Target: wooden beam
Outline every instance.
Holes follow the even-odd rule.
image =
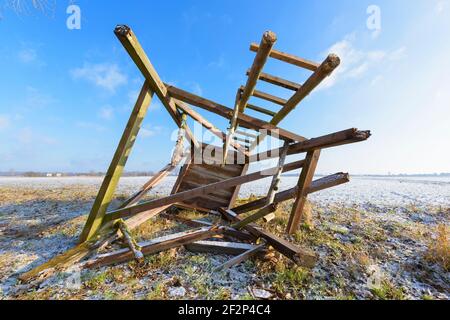
[[[265,242],[261,244],[256,246],[244,252],[214,269],[214,271],[219,271],[228,269],[241,263],[249,259],[266,248],[266,244]]]
[[[300,89],[301,85],[295,82],[290,81],[270,74],[265,73],[261,73],[259,77],[259,80],[279,86],[289,90],[296,91]],[[247,71],[247,75],[248,75],[250,71],[251,70]]]
[[[307,152],[317,149],[321,149],[330,148],[338,146],[367,140],[371,135],[370,131],[361,131],[353,128],[323,136],[297,143],[291,144],[288,151],[288,155],[290,155]],[[283,148],[278,148],[250,156],[250,163],[267,160],[278,157]]]
[[[186,244],[184,247],[189,251],[197,253],[208,253],[226,255],[239,255],[243,253],[256,248],[256,246],[251,244],[243,243],[224,242],[218,241],[197,241],[192,243]]]
[[[248,104],[247,107],[247,108],[261,113],[272,117],[276,115],[276,112],[260,107],[252,104]]]
[[[350,180],[348,173],[338,173],[333,175],[332,175],[321,178],[312,182],[310,186],[307,191],[307,194],[311,194],[317,192],[330,188],[343,184],[348,183]],[[264,207],[267,203],[268,199],[267,197],[263,197],[263,198],[241,205],[232,209],[237,215],[241,214],[259,209]],[[298,188],[296,185],[296,187],[280,192],[276,194],[274,199],[274,203],[279,203],[293,199],[297,196]]]
[[[287,102],[287,100],[283,99],[267,93],[261,91],[255,90],[254,89],[253,95],[254,97],[268,101],[279,105],[284,106]]]
[[[233,114],[233,110],[220,104],[175,87],[167,85],[167,90],[171,96],[177,99],[219,115],[230,120]],[[283,129],[279,128],[264,121],[241,113],[238,117],[238,122],[241,127],[258,131],[259,130],[267,130],[269,134],[273,133],[275,136],[279,136],[282,140],[299,141],[304,141],[307,139],[303,137]]]
[[[168,94],[166,88],[138,40],[136,36],[131,29],[131,28],[125,25],[117,25],[114,31],[115,34],[126,50],[136,65],[148,82],[150,87],[157,95],[160,100],[167,110],[178,127],[181,127],[182,122],[177,111],[175,103]],[[189,141],[192,141],[196,147],[198,147],[198,143],[195,137],[188,127],[186,130],[186,135]]]
[[[188,115],[193,119],[199,123],[206,129],[223,141],[226,139],[226,134],[216,127],[202,116],[182,101],[175,99],[175,102],[179,109],[180,109]],[[238,143],[232,142],[230,145],[247,156],[248,156],[248,152]]]
[[[303,212],[305,204],[307,200],[307,189],[309,188],[314,176],[315,172],[320,156],[321,150],[315,150],[307,153],[306,161],[301,173],[297,187],[298,187],[296,198],[289,221],[287,229],[288,234],[292,235],[297,231],[300,223],[303,217]]]
[[[99,191],[93,205],[80,237],[80,243],[84,242],[92,238],[100,229],[103,223],[103,219],[111,202],[118,183],[127,161],[148,109],[153,93],[150,88],[148,81],[145,81],[124,131]]]
[[[188,243],[206,239],[222,232],[222,228],[214,227],[208,227],[174,234],[138,244],[142,249],[142,254],[147,255],[154,254],[163,251],[182,246]],[[82,267],[90,269],[133,260],[134,256],[132,252],[127,248],[104,254],[92,260],[85,263]]]
[[[304,68],[309,70],[314,71],[319,67],[319,64],[299,57],[279,51],[275,50],[272,50],[269,57],[279,60]],[[258,51],[259,47],[256,43],[252,43],[250,47],[250,50],[254,52]]]
[[[257,138],[257,135],[244,131],[240,130],[237,130],[236,133],[237,134],[245,136],[250,138],[255,139]]]
[[[129,198],[124,202],[123,202],[119,208],[124,208],[133,205],[137,203],[150,191],[159,184],[177,167],[178,163],[174,165],[169,164],[162,169],[151,178],[140,190]]]
[[[218,182],[179,193],[167,197],[154,200],[130,207],[116,210],[111,212],[105,216],[105,221],[113,221],[118,219],[132,216],[141,212],[157,208],[168,205],[171,205],[203,195],[207,195],[216,191],[259,180],[267,178],[266,172],[274,168],[263,171],[257,172],[243,176],[241,176]],[[297,161],[284,166],[283,172],[288,172],[296,170],[302,167],[305,161]]]
[[[310,268],[314,267],[317,260],[316,255],[310,250],[302,248],[291,243],[277,236],[270,233],[255,225],[251,224],[245,227],[245,229],[255,236],[261,238],[265,239],[270,245],[282,254],[296,263],[301,266]],[[243,219],[239,217],[232,210],[219,209],[219,211],[225,219],[233,222],[237,222]]]
[[[263,218],[270,214],[274,213],[277,209],[277,204],[269,204],[271,205],[267,205],[256,213],[232,225],[232,228],[239,230],[240,230],[246,227],[246,226]]]
[[[275,43],[277,39],[276,34],[270,31],[264,33],[253,64],[250,70],[247,82],[245,86],[242,91],[242,95],[239,104],[239,112],[243,113],[251,96],[254,94],[255,87],[260,75]]]
[[[298,104],[307,96],[327,77],[339,66],[340,60],[338,56],[331,54],[325,60],[320,66],[308,79],[286,103],[282,109],[276,115],[270,123],[274,125],[278,125],[291,111],[295,109]]]

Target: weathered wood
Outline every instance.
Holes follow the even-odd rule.
[[[153,93],[150,88],[148,81],[145,81],[131,115],[127,124],[104,179],[93,205],[80,237],[80,243],[90,240],[99,230],[103,223],[103,219],[111,202],[119,180],[121,176],[141,126],[143,120],[147,112]]]
[[[298,185],[298,189],[295,202],[292,211],[288,224],[287,230],[288,234],[292,235],[297,231],[302,218],[304,207],[306,203],[307,199],[307,189],[309,188],[315,173],[316,168],[318,163],[321,151],[320,150],[316,150],[308,153],[306,159],[306,161],[299,179]]]
[[[171,192],[171,194],[176,194],[178,191],[184,178],[186,175],[189,169],[193,164],[193,160],[194,156],[192,153],[187,159],[185,163],[181,168],[176,181]]]
[[[245,136],[250,138],[255,139],[257,138],[257,135],[244,131],[238,130],[237,129],[236,134],[237,134]]]
[[[267,205],[262,209],[256,213],[232,225],[232,228],[239,230],[246,227],[246,226],[263,218],[273,213],[277,210],[277,204],[269,204],[271,205]]]
[[[296,91],[300,89],[301,85],[295,82],[290,81],[285,79],[265,73],[261,73],[259,77],[259,80],[279,86],[289,90]],[[247,75],[248,75],[250,71],[251,70],[247,71]]]
[[[53,274],[55,270],[62,270],[72,265],[81,261],[91,255],[98,249],[107,245],[118,239],[119,237],[118,233],[113,231],[114,230],[106,225],[99,232],[99,240],[92,240],[84,242],[72,248],[65,252],[54,257],[48,261],[19,276],[20,281],[26,282],[38,277],[41,279],[47,278]],[[157,214],[163,212],[171,206],[167,206],[165,207],[141,213],[125,221],[128,228],[132,230]]]
[[[308,79],[286,103],[282,109],[276,115],[270,123],[274,125],[278,125],[291,111],[295,109],[298,104],[307,96],[327,77],[339,66],[340,60],[338,56],[331,54],[325,60],[319,67]]]
[[[174,234],[138,244],[142,248],[142,252],[145,256],[174,248],[182,246],[189,243],[206,239],[222,232],[222,228],[218,227],[208,227]],[[121,263],[132,260],[134,257],[132,252],[127,248],[100,255],[94,259],[85,263],[82,267],[90,269],[115,264]]]
[[[319,64],[299,57],[279,51],[273,49],[270,54],[270,57],[279,60],[298,66],[312,71],[316,71],[316,69],[320,66]],[[252,43],[250,47],[250,50],[255,52],[258,51],[259,47],[256,43]]]
[[[124,208],[133,205],[141,200],[147,193],[164,180],[176,167],[179,163],[173,164],[175,165],[169,164],[162,169],[151,178],[139,191],[123,202],[119,208]],[[180,159],[180,163],[181,162],[182,159]]]
[[[155,92],[162,103],[167,110],[178,127],[181,127],[182,121],[177,111],[176,105],[172,98],[168,94],[165,86],[149,59],[131,28],[125,25],[117,25],[114,32],[136,65],[148,82],[151,89]],[[185,132],[188,140],[198,147],[198,143],[195,137],[189,128],[185,127]]]
[[[276,115],[276,112],[260,107],[252,104],[248,104],[247,107],[247,108],[261,113],[264,114],[268,115],[272,117]]]
[[[222,166],[226,164],[227,164],[227,162],[229,147],[233,140],[235,132],[238,126],[239,104],[239,103],[241,99],[242,91],[238,90],[236,95],[235,104],[235,108],[234,108],[232,117],[230,121],[230,125],[226,139],[226,140],[223,147],[223,155]]]
[[[175,87],[174,86],[166,85],[168,91],[171,96],[177,99],[219,115],[230,120],[233,115],[233,110],[220,104]],[[269,134],[272,134],[279,137],[284,140],[297,141],[305,141],[305,138],[296,134],[280,128],[262,120],[240,113],[238,117],[238,122],[241,127],[258,131],[259,130],[267,130]]]
[[[142,249],[137,245],[126,225],[123,221],[124,220],[119,220],[117,223],[118,227],[122,234],[123,238],[131,251],[133,254],[136,260],[141,261],[143,260],[144,256],[140,250]]]
[[[235,204],[238,198],[241,187],[241,185],[237,185],[234,190],[229,204],[228,209],[232,208]],[[243,176],[247,174],[248,173],[249,165],[250,164],[245,164],[241,172],[241,176]]]
[[[263,243],[252,248],[235,257],[216,268],[215,267],[214,271],[220,271],[228,269],[241,263],[255,255],[260,252],[266,248],[266,243]]]
[[[242,142],[246,144],[247,144],[251,143],[251,140],[247,139],[249,138],[245,139],[237,136],[235,136],[234,135],[233,140]]]
[[[255,236],[261,238],[265,239],[269,244],[282,254],[296,263],[304,267],[313,268],[317,260],[315,253],[310,250],[302,248],[291,243],[258,227],[258,226],[251,224],[245,227],[245,229]],[[225,219],[234,222],[238,222],[243,219],[239,217],[231,210],[220,209],[219,211]]]
[[[181,101],[174,99],[177,106],[193,119],[199,123],[206,129],[219,138],[224,142],[226,138],[226,134],[216,127],[210,122],[201,115],[194,110],[185,103]],[[240,143],[231,142],[230,145],[247,156],[249,156],[247,152],[243,147],[238,144]]]
[[[346,173],[338,173],[333,175],[332,175],[321,178],[312,182],[310,186],[307,191],[307,194],[311,194],[317,192],[330,188],[343,184],[350,182],[349,175]],[[265,197],[242,205],[241,205],[232,209],[237,215],[252,211],[262,208],[267,204],[268,199],[269,198]],[[274,199],[274,203],[279,203],[294,199],[298,191],[297,185],[296,187],[277,193]]]
[[[276,34],[268,30],[263,36],[260,46],[258,48],[256,56],[253,64],[251,68],[249,73],[247,82],[245,86],[242,91],[242,95],[239,104],[239,112],[243,113],[251,96],[253,95],[257,82],[266,62],[277,39]]]
[[[261,91],[255,90],[254,89],[253,95],[254,97],[268,101],[279,105],[284,106],[287,102],[287,100],[275,96]]]
[[[226,255],[239,255],[248,251],[256,248],[256,246],[251,244],[243,243],[224,242],[218,241],[198,241],[190,243],[183,246],[189,251],[197,253],[206,253]]]
[[[267,171],[272,170],[273,168],[267,170],[233,178],[204,186],[187,191],[182,192],[163,198],[154,200],[130,207],[117,210],[111,212],[105,216],[105,221],[112,221],[118,219],[132,216],[140,212],[158,208],[163,206],[170,205],[204,195],[207,195],[215,191],[233,187],[239,185],[267,178]],[[284,166],[283,172],[288,172],[296,170],[303,166],[304,161],[297,161]]]
[[[275,197],[275,196],[279,189],[280,181],[281,183],[282,168],[284,167],[287,154],[289,147],[289,143],[285,142],[279,159],[278,166],[274,175],[273,178],[271,185],[268,192],[267,199],[267,205],[269,205],[273,204]]]
[[[346,130],[300,142],[291,144],[288,151],[288,155],[298,154],[311,151],[317,149],[323,149],[364,141],[371,137],[370,131],[360,131],[357,129],[349,129]],[[278,157],[283,148],[278,148],[250,156],[249,161],[252,163],[266,160]]]

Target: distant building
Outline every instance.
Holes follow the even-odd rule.
[[[57,177],[62,177],[62,174],[61,173],[57,173],[56,176]]]
[[[53,177],[53,174],[49,173],[48,174],[47,172],[46,177]]]

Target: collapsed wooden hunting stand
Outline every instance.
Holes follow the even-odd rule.
[[[128,26],[121,25],[116,27],[115,34],[143,75],[145,80],[132,113],[82,232],[79,245],[21,276],[23,281],[51,273],[50,271],[63,268],[87,258],[116,240],[123,240],[127,246],[121,250],[99,255],[84,263],[85,267],[95,267],[142,258],[146,255],[185,245],[189,250],[239,255],[221,267],[228,267],[239,263],[267,246],[271,246],[288,258],[304,266],[314,266],[315,256],[311,250],[301,248],[262,229],[253,223],[261,219],[269,220],[281,202],[294,199],[294,204],[286,230],[289,235],[295,233],[300,224],[308,195],[349,181],[349,174],[339,173],[313,181],[317,163],[322,149],[363,141],[370,137],[370,132],[350,129],[311,139],[280,128],[278,124],[328,76],[337,68],[341,60],[335,55],[330,55],[320,64],[275,50],[276,35],[272,32],[265,32],[260,45],[252,44],[250,50],[256,52],[253,66],[247,71],[248,79],[246,85],[239,88],[233,109],[162,82],[135,35]],[[136,193],[114,210],[108,210],[118,183],[150,103],[155,93],[180,130],[174,154],[170,163],[154,176]],[[168,236],[143,243],[136,243],[130,231],[157,215],[180,221],[197,229]],[[263,67],[269,58],[280,60],[312,72],[309,78],[301,85],[263,72]],[[272,181],[266,197],[239,206],[235,205],[240,185],[270,177]],[[143,197],[184,161],[171,195],[160,199],[142,202]],[[177,216],[173,208],[187,208],[222,216],[224,224],[212,225],[202,221],[188,221]],[[186,123],[188,116],[218,137],[222,144],[218,147],[199,142]],[[219,115],[230,121],[229,131],[225,133],[194,111],[191,105]],[[287,100],[256,90],[257,81],[263,81],[292,91],[293,95]],[[297,187],[278,193],[282,173],[301,169]],[[283,147],[260,153],[254,152],[267,136],[275,137],[284,142]],[[268,159],[279,159],[277,166],[271,169],[248,174],[249,165]],[[251,97],[266,100],[282,107],[276,112],[249,103]],[[226,243],[218,241],[203,241],[217,236],[238,239],[241,243]],[[270,117],[270,121],[261,120],[244,113],[249,109]],[[304,160],[286,164],[287,156],[307,153]],[[185,151],[184,146],[187,140],[189,147]]]

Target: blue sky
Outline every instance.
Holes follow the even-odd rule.
[[[380,1],[173,1],[166,3],[159,1],[97,1],[57,1],[54,11],[43,14],[33,11],[18,15],[8,8],[1,9],[0,84],[0,170],[78,171],[105,170],[112,156],[143,80],[140,74],[114,35],[113,30],[116,24],[127,24],[132,27],[163,80],[231,107],[238,87],[246,82],[245,74],[255,55],[248,50],[250,42],[259,42],[264,31],[271,30],[278,34],[277,49],[319,62],[331,51],[341,56],[342,63],[337,72],[299,106],[280,126],[308,137],[313,137],[353,127],[372,130],[374,136],[367,142],[324,151],[318,168],[319,172],[328,173],[347,171],[354,173],[429,173],[450,171],[450,40],[450,4],[448,0]],[[128,170],[157,170],[169,160],[173,145],[170,140],[175,128],[171,118],[156,99],[152,104],[127,167]],[[270,61],[264,71],[302,83],[309,73],[280,62]],[[68,30],[66,8],[72,2],[81,8],[81,30]],[[367,7],[373,4],[381,9],[381,30],[375,32],[367,27]],[[259,88],[287,98],[290,93],[267,85]],[[224,129],[228,123],[209,113],[201,113]]]

